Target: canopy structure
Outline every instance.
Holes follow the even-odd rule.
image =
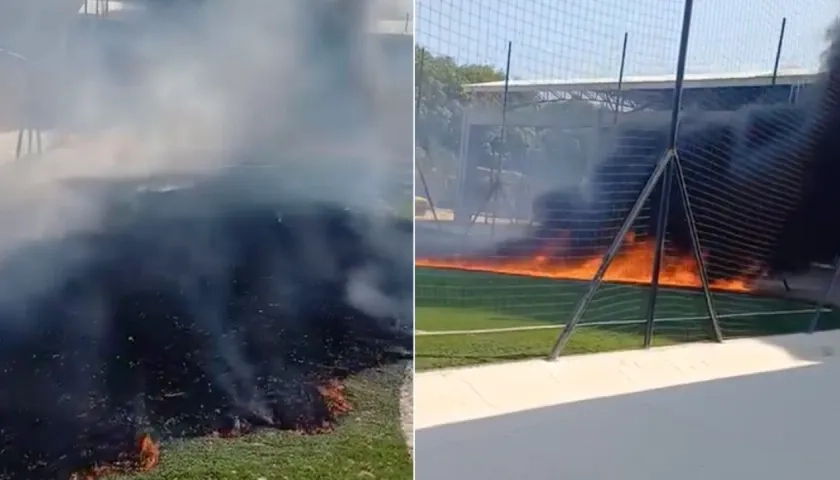
[[[616,77],[606,78],[555,80],[509,80],[509,92],[532,93],[547,101],[584,100],[596,102],[624,112],[644,110],[670,110],[672,106],[675,76],[671,74],[654,76],[628,76],[620,80]],[[784,102],[794,100],[802,86],[812,83],[818,72],[800,69],[780,70],[775,76],[772,72],[750,72],[715,74],[686,74],[682,101],[685,109],[701,109],[732,110],[748,104]],[[505,87],[505,81],[498,81],[465,85],[466,92],[480,94],[501,94]]]
[[[603,143],[601,135],[617,125],[625,122],[647,122],[662,123],[670,121],[674,98],[675,74],[665,75],[578,79],[510,79],[507,85],[508,92],[513,94],[505,104],[502,99],[506,86],[504,81],[498,81],[463,85],[466,92],[477,100],[465,106],[461,134],[461,146],[456,196],[462,204],[470,179],[478,176],[470,151],[472,126],[496,126],[546,128],[564,132],[575,137],[588,158],[593,161],[600,157]],[[703,112],[704,117],[712,118],[717,115],[727,115],[732,111],[748,105],[795,102],[802,88],[814,82],[818,76],[818,71],[799,69],[783,69],[776,72],[748,72],[717,74],[686,73],[681,103],[683,111]],[[569,106],[581,102],[591,103],[601,108],[542,108],[565,104]]]

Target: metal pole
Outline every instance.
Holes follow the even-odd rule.
[[[684,88],[684,81],[688,43],[692,14],[693,4],[693,0],[685,0],[684,14],[683,19],[676,74],[675,89],[672,106],[671,119],[668,148],[675,152],[679,119],[681,108],[682,96]]]
[[[664,172],[672,160],[671,152],[667,152],[660,159],[639,195],[637,199],[614,238],[612,243],[604,255],[599,267],[583,297],[579,301],[570,320],[563,329],[549,355],[549,360],[555,360],[559,355],[576,327],[580,322],[584,313],[593,299],[597,290],[600,285],[607,270],[616,256],[623,241]]]
[[[427,181],[424,174],[423,170],[415,157],[415,163],[417,171],[420,177],[421,182],[430,208],[432,212],[433,218],[437,228],[440,229],[440,223],[436,211],[432,197],[431,197]]]
[[[685,68],[693,5],[693,0],[686,0],[684,14],[677,72],[677,76],[671,122],[671,131],[669,137],[669,142],[673,152],[674,168],[682,202],[683,208],[692,242],[692,248],[699,274],[705,303],[711,324],[714,341],[722,342],[723,338],[712,300],[705,264],[700,248],[699,236],[697,232],[695,219],[691,206],[684,174],[676,147],[678,129],[684,83]]]
[[[819,325],[822,309],[831,302],[828,300],[831,294],[834,290],[837,282],[840,277],[840,258],[835,258],[835,269],[831,280],[822,297],[822,301],[817,304],[817,308],[809,324],[807,332],[810,334],[815,333]]]
[[[652,272],[651,285],[648,301],[644,344],[646,348],[651,346],[654,325],[655,307],[658,291],[662,254],[664,249],[665,235],[667,227],[672,172],[672,168],[666,168],[665,179],[660,197],[655,247]],[[684,76],[693,0],[686,0],[684,13],[675,84],[675,89],[672,105],[670,129],[667,150],[670,157],[677,160],[676,151],[678,128],[684,82]]]
[[[415,145],[416,143],[416,128],[418,116],[419,116],[422,92],[422,86],[424,67],[426,54],[425,49],[420,49],[420,55],[418,69],[415,73],[415,80],[417,84],[417,88],[415,102],[415,114],[414,118],[415,126]],[[414,163],[422,184],[426,198],[429,204],[436,226],[440,228],[439,221],[431,194],[422,168],[415,155]]]
[[[462,116],[458,166],[456,190],[456,202],[454,216],[457,225],[466,224],[465,230],[469,228],[469,224],[472,213],[467,211],[468,206],[466,201],[468,184],[467,180],[469,144],[471,140],[471,128],[470,111],[468,106],[462,107]]]
[[[501,178],[503,166],[503,156],[506,151],[506,120],[508,104],[512,45],[512,41],[508,42],[502,105],[502,125],[501,125],[499,150],[497,153],[497,172],[492,176],[493,180],[491,187],[489,202],[493,202],[490,238],[494,238],[496,218],[497,214],[496,207],[497,203],[494,198],[501,184]]]
[[[673,161],[678,175],[679,187],[691,232],[696,236],[696,231],[687,196],[687,192],[675,148],[684,82],[686,59],[693,5],[693,0],[685,0],[682,28],[677,65],[675,88],[669,137],[669,147],[658,163],[624,222],[605,255],[587,291],[578,303],[572,317],[557,339],[549,355],[551,361],[559,356],[595,295],[609,266],[617,254],[620,246],[646,201],[653,191],[657,183]],[[693,237],[695,256],[698,261],[698,267],[701,271],[701,281],[706,299],[707,307],[711,307],[711,299],[708,293],[708,285],[698,244]],[[714,315],[713,308],[708,308],[713,325],[717,327],[717,319]],[[651,301],[655,302],[655,291],[651,291]],[[667,201],[666,193],[664,187],[662,201]]]
[[[779,37],[776,53],[773,72],[771,81],[771,85],[776,85],[782,50],[784,40],[785,36],[786,24],[786,16],[782,20]]]
[[[623,102],[622,93],[624,74],[626,57],[628,42],[628,32],[625,32],[623,42],[619,73],[616,96],[616,102],[614,114],[614,124],[617,124],[620,110]]]
[[[15,157],[16,159],[20,159],[22,154],[22,149],[24,133],[25,128],[20,128],[18,132],[18,134],[16,146],[16,152]]]
[[[665,242],[670,203],[670,193],[673,176],[673,167],[669,164],[664,173],[664,179],[659,206],[656,235],[651,276],[651,285],[648,298],[646,321],[643,347],[647,348],[651,347],[653,338],[656,301],[658,290],[660,273]]]
[[[693,213],[691,206],[684,174],[678,154],[674,153],[674,168],[682,201],[683,209],[689,229],[690,236],[692,243],[692,249],[700,278],[705,304],[709,317],[712,330],[712,336],[715,341],[719,343],[723,341],[723,337],[722,333],[712,300],[707,273],[704,260],[701,253],[699,238]]]
[[[480,213],[485,210],[490,203],[494,198],[500,183],[497,177],[501,177],[502,165],[502,156],[501,152],[497,152],[497,164],[491,171],[491,183],[488,189],[487,194],[476,210],[470,214],[469,222],[463,234],[466,236],[471,228],[475,223]],[[512,47],[512,42],[509,41],[508,45],[504,84],[502,107],[500,141],[500,149],[503,149],[506,143],[506,119],[509,93],[510,67]],[[491,238],[493,238],[495,225],[496,214],[495,209],[492,213],[491,230]],[[495,169],[498,168],[498,176]]]

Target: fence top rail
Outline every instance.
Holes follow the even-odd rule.
[[[508,86],[510,92],[567,91],[605,91],[618,90],[619,79],[615,77],[607,78],[575,79],[511,79]],[[743,72],[739,73],[722,73],[706,74],[686,73],[684,89],[702,89],[736,87],[747,87],[768,86],[772,84],[773,76],[772,72]],[[673,89],[675,78],[674,74],[651,76],[625,76],[621,83],[621,90],[660,90]],[[787,86],[813,83],[819,72],[803,69],[786,69],[778,72],[776,79],[776,86]],[[464,84],[465,91],[476,93],[501,93],[505,87],[505,81]]]

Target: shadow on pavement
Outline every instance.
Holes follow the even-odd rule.
[[[830,357],[824,363],[793,369],[661,389],[635,394],[590,400],[478,420],[418,430],[416,434],[416,476],[417,480],[446,479],[506,480],[514,478],[584,480],[620,479],[625,480],[684,480],[733,479],[790,480],[796,478],[834,478],[840,469],[836,451],[836,440],[840,427],[840,360]]]

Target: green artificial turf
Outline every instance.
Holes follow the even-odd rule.
[[[576,303],[589,285],[583,282],[450,270],[418,268],[416,272],[416,327],[420,332],[416,340],[416,366],[418,370],[478,364],[546,356],[565,322],[571,319]],[[599,290],[563,352],[567,354],[599,352],[639,348],[643,346],[644,324],[628,322],[646,318],[649,290],[647,286],[605,284]],[[713,301],[724,338],[785,334],[805,331],[816,306],[808,302],[742,293],[713,292]],[[698,291],[684,289],[661,289],[657,296],[653,346],[710,340],[712,336],[704,299]],[[423,335],[424,332],[463,331],[514,328],[542,328],[536,330],[446,335]],[[838,328],[840,316],[834,311],[822,314],[821,329]],[[788,312],[779,314],[765,315],[772,312]]]

